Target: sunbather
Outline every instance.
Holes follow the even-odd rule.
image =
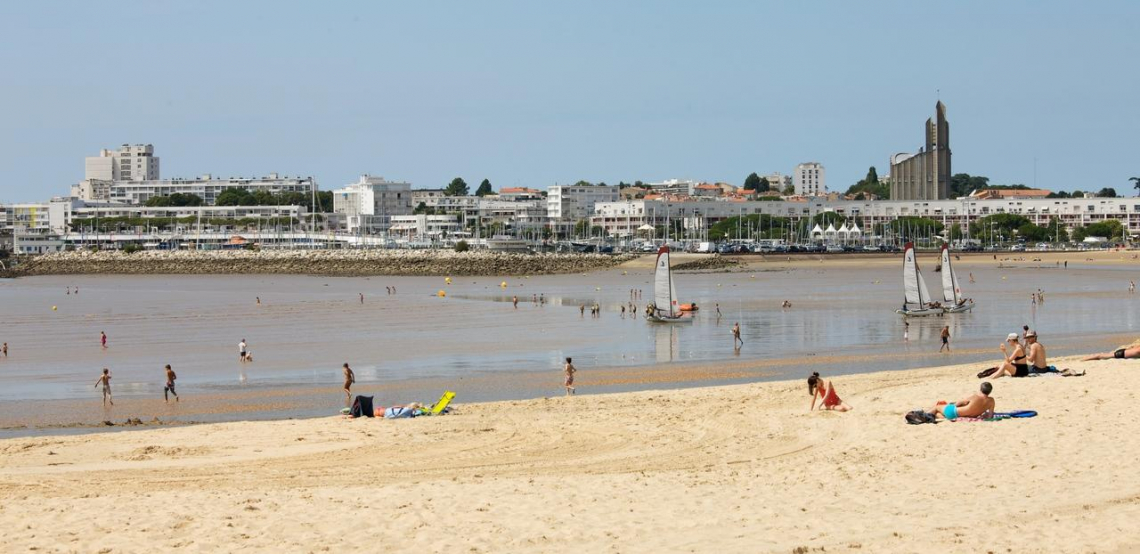
[[[1113,352],[1099,354],[1095,354],[1083,359],[1083,361],[1103,360],[1112,359],[1140,358],[1140,346],[1131,346],[1129,347],[1121,348]]]
[[[973,394],[965,399],[952,403],[941,401],[929,410],[935,414],[936,418],[944,418],[948,420],[953,420],[959,417],[992,417],[996,404],[994,399],[990,397],[992,386],[989,382],[983,382],[978,393]]]
[[[1000,345],[1000,349],[1006,357],[1001,365],[996,372],[991,375],[992,378],[999,378],[1006,375],[1013,377],[1024,377],[1029,375],[1029,366],[1024,348],[1018,339],[1017,333],[1010,333],[1007,337],[1006,342]]]

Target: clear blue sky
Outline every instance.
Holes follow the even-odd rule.
[[[1036,156],[1038,186],[1061,190],[1129,187],[1127,177],[1140,176],[1140,3],[1136,2],[753,2],[253,2],[63,2],[15,1],[0,3],[0,202],[45,200],[83,178],[83,158],[124,143],[154,143],[166,177],[282,174],[315,176],[323,189],[337,188],[365,172],[412,182],[416,188],[439,187],[458,175],[474,186],[485,177],[498,187],[685,178],[741,183],[749,171],[790,173],[798,162],[819,161],[826,165],[828,188],[844,190],[874,165],[885,174],[891,153],[918,150],[938,92],[948,107],[955,172],[987,175],[996,183],[1033,183]]]

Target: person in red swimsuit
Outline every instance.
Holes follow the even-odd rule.
[[[853,409],[851,406],[841,400],[836,393],[833,383],[822,379],[818,372],[814,372],[808,379],[809,392],[812,396],[812,401],[810,411],[814,410],[817,397],[822,400],[821,409],[831,410],[843,412],[849,411]]]

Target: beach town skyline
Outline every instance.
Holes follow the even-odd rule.
[[[874,166],[884,175],[891,155],[917,149],[916,123],[927,117],[935,99],[948,103],[956,140],[955,167],[1000,184],[1020,183],[1055,190],[1126,188],[1135,171],[1127,156],[1138,107],[1129,99],[1137,76],[1114,69],[1113,56],[1134,57],[1138,46],[1119,25],[1137,10],[1131,3],[1108,2],[1091,11],[1058,4],[985,6],[979,21],[973,11],[936,7],[896,10],[889,4],[804,6],[729,4],[695,12],[676,6],[634,4],[601,10],[599,4],[537,10],[509,4],[437,7],[345,6],[267,10],[257,2],[236,7],[211,4],[103,8],[25,4],[4,6],[6,50],[23,52],[8,67],[19,86],[0,92],[0,102],[11,107],[10,129],[0,140],[0,165],[9,169],[0,186],[4,202],[40,201],[78,180],[77,159],[121,143],[155,142],[168,154],[167,176],[313,174],[328,190],[370,172],[433,189],[460,175],[473,184],[486,177],[497,187],[544,187],[581,181],[616,183],[683,178],[740,184],[749,173],[790,172],[799,162],[820,161],[828,168],[830,190],[844,191]],[[85,51],[118,52],[134,86],[60,87],[65,81],[101,82]],[[988,40],[973,44],[945,39],[931,48],[908,47],[926,42],[924,21],[933,18],[947,27],[978,28]],[[160,41],[174,20],[213,31],[211,41]],[[238,29],[272,24],[274,40],[259,43]],[[119,21],[135,22],[130,34],[94,33]],[[1098,87],[1085,87],[1081,79],[1055,79],[1062,75],[1095,75]],[[66,32],[41,45],[47,25]],[[385,31],[388,42],[366,40],[373,28]],[[676,41],[653,40],[660,33],[693,38]],[[249,66],[263,67],[268,74],[248,74]],[[797,25],[810,13],[812,25]]]

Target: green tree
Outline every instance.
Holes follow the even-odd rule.
[[[1036,242],[1048,241],[1053,237],[1051,237],[1047,228],[1037,226],[1031,223],[1020,226],[1017,230],[1017,235],[1027,241]]]
[[[753,172],[746,177],[743,186],[744,190],[756,190],[759,188],[761,180],[757,173]]]
[[[455,252],[467,252],[470,248],[468,243],[464,240],[460,240],[455,244],[454,249]]]
[[[795,193],[794,185],[790,184],[789,184],[781,191],[783,195],[787,196],[794,195]]]
[[[145,205],[149,207],[173,207],[196,206],[200,206],[204,204],[203,198],[193,194],[174,193],[168,196],[158,196],[149,198]]]
[[[1070,194],[1070,198],[1083,198],[1084,196],[1084,192],[1078,189],[1077,190],[1073,190]]]
[[[479,186],[476,191],[476,196],[482,197],[494,193],[491,183],[488,179],[484,179]]]
[[[466,182],[461,177],[455,177],[444,190],[444,194],[448,196],[465,196],[469,195],[469,188]]]
[[[215,200],[215,205],[222,206],[242,206],[257,205],[253,203],[253,197],[248,190],[240,188],[226,188],[220,193]]]
[[[812,225],[817,224],[824,228],[825,228],[829,225],[833,225],[837,228],[848,219],[844,215],[834,212],[821,212],[812,217]]]
[[[1115,219],[1097,222],[1074,230],[1072,238],[1076,241],[1082,241],[1088,237],[1102,237],[1110,240],[1121,237],[1123,231],[1123,227],[1120,221]]]
[[[760,193],[769,192],[771,189],[771,184],[766,177],[762,177],[756,190]]]
[[[1050,192],[1047,198],[1070,198],[1070,193],[1063,191]]]
[[[1128,180],[1134,182],[1134,188],[1136,188],[1138,193],[1138,196],[1140,196],[1140,177],[1132,177]]]
[[[937,221],[927,218],[912,216],[902,216],[888,223],[885,227],[897,235],[903,236],[912,239],[922,236],[930,236],[939,234],[943,231],[944,225]]]
[[[1052,217],[1049,222],[1045,227],[1047,234],[1046,241],[1069,242],[1069,233],[1058,217]]]
[[[590,182],[585,180],[579,180],[573,185],[576,186],[593,186],[593,183]]]
[[[949,197],[956,198],[966,196],[974,191],[989,188],[994,188],[989,185],[989,178],[982,176],[972,176],[965,173],[953,174],[949,184]]]
[[[879,181],[876,168],[873,166],[869,168],[866,177],[850,187],[845,194],[850,195],[857,195],[862,194],[864,199],[868,195],[873,195],[878,198],[889,198],[890,192],[889,186]]]
[[[1117,197],[1117,193],[1114,188],[1107,187],[1101,189],[1097,194],[1098,197],[1115,198]]]
[[[413,209],[413,214],[418,215],[422,214],[427,215],[435,215],[435,208],[427,206],[425,202],[421,202]]]
[[[997,237],[999,236],[1008,239],[1013,237],[1013,231],[1031,223],[1028,219],[1023,216],[1012,214],[995,214],[980,218],[971,225],[971,236],[977,239],[988,238],[992,236]]]

